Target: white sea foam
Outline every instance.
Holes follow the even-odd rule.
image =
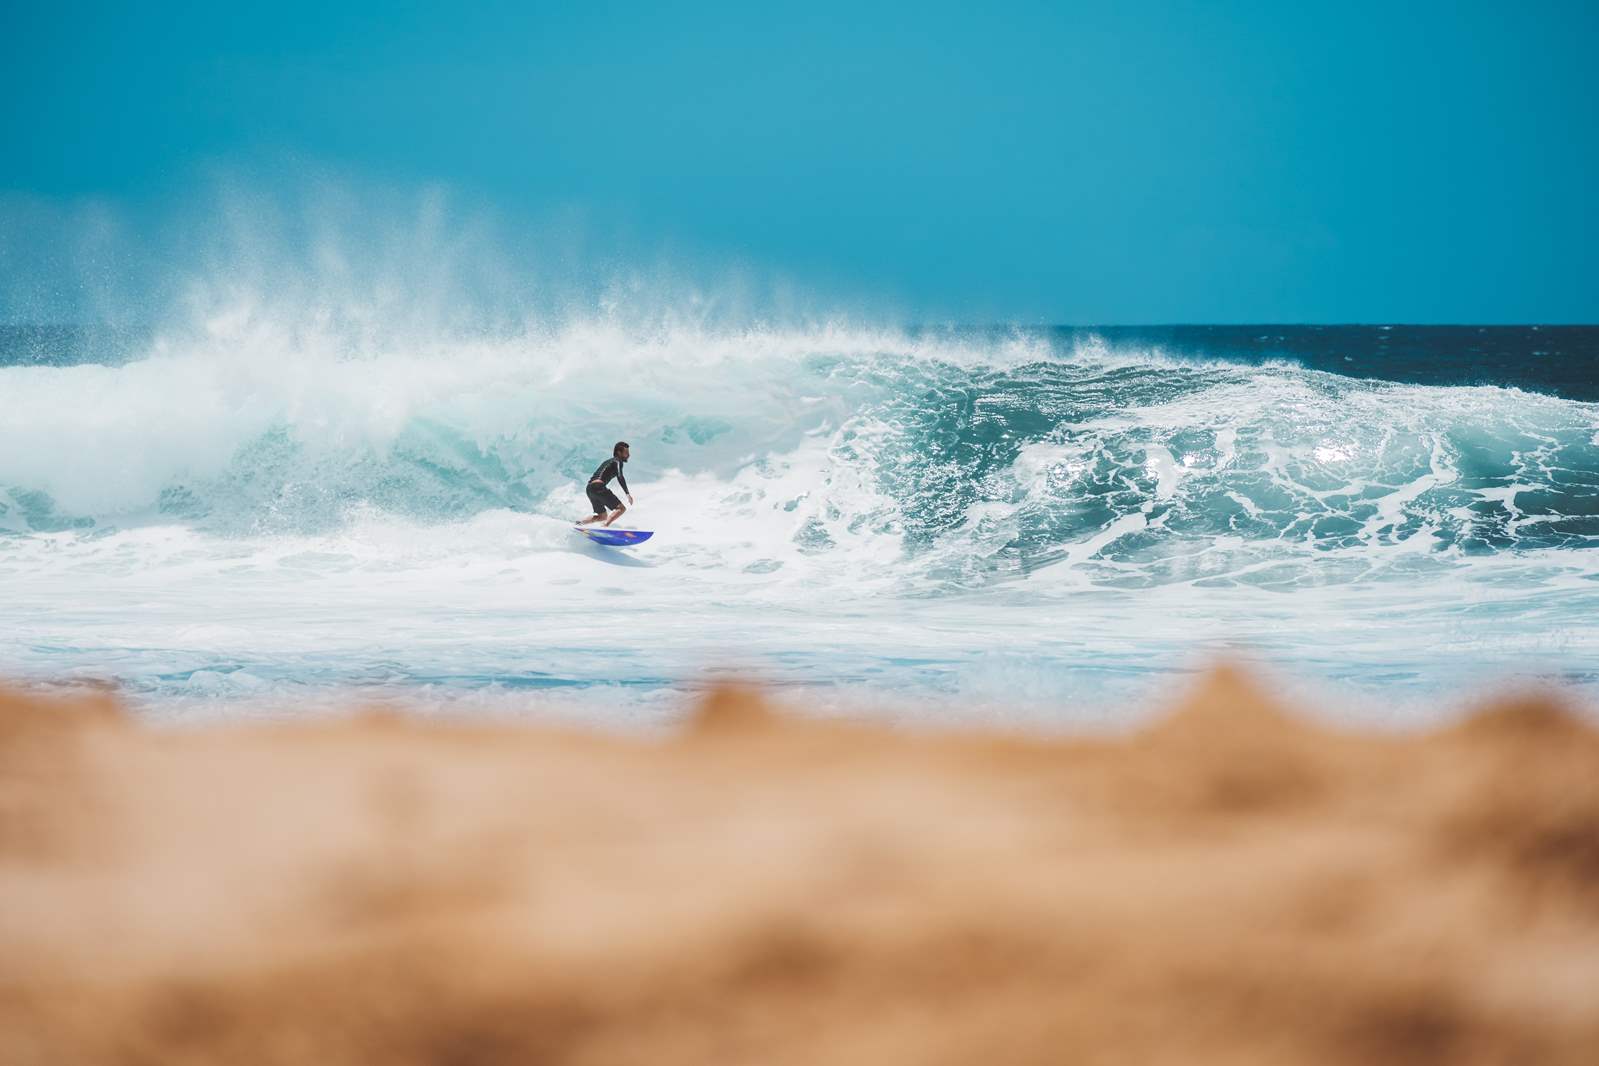
[[[607,313],[551,325],[447,328],[438,305],[386,319],[396,300],[351,305],[226,286],[194,302],[190,323],[109,365],[0,367],[0,611],[0,675],[114,677],[163,713],[237,711],[344,691],[483,706],[598,698],[610,720],[655,721],[708,669],[745,669],[782,683],[835,684],[946,708],[959,701],[1087,708],[1143,691],[1208,652],[1247,649],[1317,680],[1392,693],[1392,705],[1510,671],[1557,671],[1599,689],[1599,532],[1592,503],[1599,462],[1599,407],[1494,387],[1440,388],[1351,380],[1282,363],[1243,367],[1002,331],[913,332],[845,326],[735,327]],[[568,528],[586,508],[580,485],[618,437],[633,442],[631,523],[659,532],[628,553],[594,547]]]

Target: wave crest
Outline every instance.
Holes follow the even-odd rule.
[[[1589,548],[1599,542],[1599,406],[1494,387],[1416,386],[1350,379],[1282,363],[1246,365],[1165,357],[1019,331],[953,331],[628,329],[614,323],[353,352],[335,338],[238,314],[121,364],[0,368],[8,410],[0,429],[0,524],[17,533],[180,521],[220,533],[326,531],[371,508],[423,522],[454,522],[498,508],[566,516],[578,505],[575,486],[619,436],[635,442],[635,479],[696,498],[694,508],[815,557],[863,535],[888,543],[911,580],[966,587],[1064,562],[1102,582],[1139,585],[1177,580],[1274,583],[1274,570],[1315,560],[1321,580],[1341,580],[1417,558],[1447,559],[1509,550]]]

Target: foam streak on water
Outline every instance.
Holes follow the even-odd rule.
[[[244,713],[294,699],[340,698],[346,687],[446,704],[586,700],[606,720],[653,720],[708,671],[725,670],[942,707],[1010,703],[1013,716],[1085,714],[1142,693],[1218,649],[1258,657],[1310,682],[1349,686],[1390,710],[1469,690],[1484,677],[1550,672],[1599,693],[1599,404],[1492,385],[1400,384],[1273,362],[1167,358],[1150,349],[1033,333],[912,334],[840,330],[636,333],[605,325],[350,352],[306,329],[280,330],[244,316],[115,362],[0,366],[0,675],[115,678],[156,714]],[[583,480],[619,437],[633,443],[634,522],[659,534],[628,553],[598,548],[571,534]]]

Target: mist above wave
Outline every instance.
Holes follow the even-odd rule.
[[[0,367],[0,530],[30,534],[176,524],[218,536],[333,535],[375,512],[417,524],[459,524],[501,510],[568,519],[583,508],[578,486],[617,438],[634,442],[633,478],[662,518],[693,513],[811,560],[850,551],[895,558],[910,586],[966,588],[1049,569],[1116,586],[1183,581],[1268,584],[1344,580],[1398,567],[1445,566],[1486,553],[1583,549],[1599,544],[1599,406],[1501,388],[1404,385],[1342,377],[1285,363],[1166,358],[1151,348],[1024,330],[907,330],[803,311],[801,300],[731,274],[707,286],[666,270],[610,276],[536,267],[497,238],[492,220],[452,210],[441,194],[374,208],[336,189],[299,213],[243,192],[223,198],[200,249],[167,282],[168,308],[151,334],[97,359]]]

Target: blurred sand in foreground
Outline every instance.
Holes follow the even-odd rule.
[[[174,731],[143,728],[105,699],[71,703],[0,694],[0,1063],[557,1064],[1242,1063],[1599,1063],[1599,732],[1542,696],[1493,707],[1429,736],[1344,735],[1282,710],[1235,671],[1214,672],[1170,715],[1132,737],[1064,740],[918,733],[774,716],[754,693],[718,690],[680,734],[665,740],[387,717]]]

